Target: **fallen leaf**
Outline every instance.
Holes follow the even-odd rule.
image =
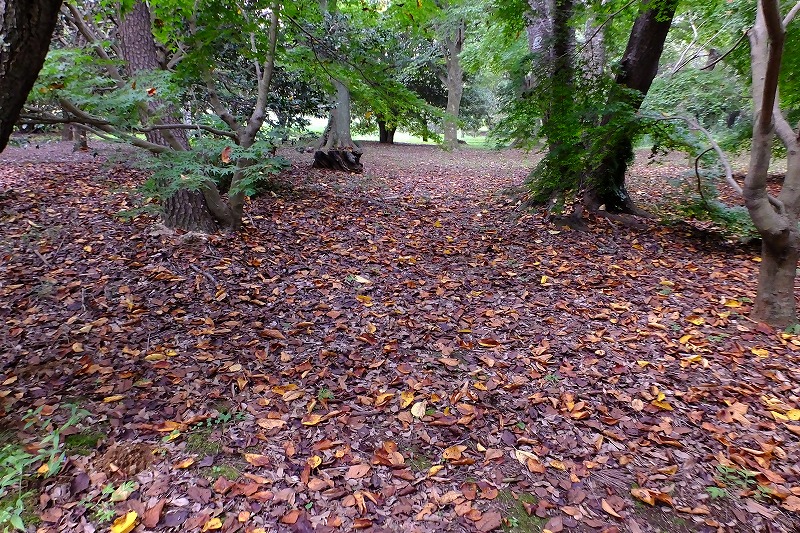
[[[135,511],[130,511],[123,516],[117,518],[112,524],[110,528],[110,533],[130,533],[136,526],[138,515]]]

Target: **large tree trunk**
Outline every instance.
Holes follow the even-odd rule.
[[[0,0],[0,152],[4,149],[29,93],[33,86],[47,54],[62,0]]]
[[[609,99],[609,106],[625,101],[634,111],[639,109],[657,73],[660,59],[668,32],[679,0],[666,0],[657,3],[653,0],[646,0],[632,28],[616,80],[618,87],[635,90],[634,96],[628,91],[613,91]],[[605,204],[608,211],[637,213],[637,211],[625,187],[625,174],[629,163],[633,157],[633,139],[636,132],[629,128],[620,128],[613,137],[604,139],[606,149],[599,165],[589,172],[587,181],[589,185],[584,202],[587,207],[595,209]],[[614,117],[608,116],[603,119],[603,125],[609,124]]]
[[[465,21],[460,21],[458,27],[451,31],[446,33],[443,39],[443,44],[446,61],[446,75],[443,80],[447,89],[447,96],[446,113],[443,121],[444,145],[449,149],[454,149],[458,147],[458,126],[464,82],[463,78],[464,74],[460,61],[459,55],[463,49],[465,34]]]
[[[748,33],[751,49],[752,90],[754,113],[753,135],[750,162],[743,189],[745,203],[751,217],[763,240],[761,261],[756,299],[752,314],[754,318],[776,326],[783,327],[797,322],[795,291],[794,287],[798,260],[800,256],[800,232],[797,227],[800,216],[800,144],[797,129],[793,130],[781,111],[777,91],[785,37],[785,29],[780,19],[779,4],[773,0],[760,0],[755,23]],[[787,150],[787,169],[778,199],[768,197],[767,180],[776,131]]]
[[[394,144],[394,137],[396,130],[396,126],[388,127],[385,120],[378,119],[377,121],[379,129],[379,144]]]
[[[752,313],[753,318],[778,326],[783,327],[797,322],[795,292],[795,282],[796,272],[800,251],[797,246],[800,241],[798,231],[790,231],[785,243],[770,243],[767,239],[763,239],[757,294]]]
[[[357,147],[352,139],[350,124],[350,92],[347,86],[340,81],[333,79],[333,83],[337,90],[336,107],[332,110],[328,125],[320,140],[319,145],[314,157],[313,168],[318,168],[344,171],[354,173],[363,173],[363,165],[360,161],[362,151]]]
[[[129,75],[134,76],[140,72],[160,70],[156,44],[152,34],[151,16],[147,4],[142,0],[137,0],[134,4],[132,10],[124,15],[119,28],[120,45]],[[162,202],[162,220],[166,226],[191,231],[213,232],[218,229],[218,224],[209,209],[202,192],[181,189]],[[186,130],[154,130],[146,133],[147,140],[153,143],[171,147],[177,150],[186,150],[190,149]],[[148,109],[141,110],[142,122],[146,124],[161,111],[165,118],[172,123],[182,122],[176,110],[170,107],[164,108],[158,100],[151,100],[148,105]]]

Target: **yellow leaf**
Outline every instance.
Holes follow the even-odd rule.
[[[737,300],[727,299],[724,304],[727,307],[733,308],[737,308],[741,307],[742,303]]]
[[[692,335],[690,334],[685,334],[687,335],[683,335],[679,340],[679,343],[682,344],[686,344],[692,337]]]
[[[800,421],[800,409],[791,409],[787,411],[786,410],[786,415],[790,421]]]
[[[441,221],[437,219],[433,224],[434,227],[437,228],[441,228],[442,226],[442,225]]]
[[[631,491],[631,495],[635,498],[652,506],[656,505],[655,504],[655,499],[653,494],[649,490],[642,488],[632,488]]]
[[[414,404],[411,409],[411,413],[414,417],[418,418],[422,418],[425,414],[427,406],[427,401],[422,401]]]
[[[544,275],[541,278],[541,282],[540,280],[541,285],[545,285],[546,284],[548,280],[548,276]]]
[[[463,453],[468,447],[464,445],[455,445],[449,447],[444,450],[442,455],[445,460],[457,460],[461,458]]]
[[[130,533],[135,528],[138,515],[135,511],[130,511],[125,515],[117,518],[112,524],[110,528],[110,533]]]
[[[222,521],[218,518],[213,518],[208,521],[202,528],[201,532],[206,532],[212,530],[218,530],[222,528]]]
[[[162,353],[153,353],[146,356],[145,355],[145,360],[149,362],[155,362],[160,361],[166,359],[166,355]]]
[[[549,460],[549,466],[552,466],[551,467],[562,471],[567,469],[567,467],[563,461],[553,459],[555,460]]]
[[[322,459],[320,456],[314,455],[307,460],[307,465],[308,463],[309,467],[313,469],[319,467],[322,463]]]
[[[435,475],[445,467],[442,465],[435,465],[431,467],[430,468],[428,472],[428,476],[432,476]]]
[[[637,360],[637,364],[641,367],[644,368],[651,364],[650,362],[642,360]]]
[[[316,414],[309,414],[302,419],[301,424],[309,426],[314,426],[318,424],[323,421],[323,416]]]
[[[45,475],[50,471],[49,466],[46,462],[37,469],[37,473],[40,475]]]
[[[415,396],[412,391],[406,391],[401,394],[401,408],[405,408],[412,404],[414,400]]]
[[[705,318],[694,315],[691,316],[687,317],[687,321],[693,324],[698,326],[704,324],[705,322]]]
[[[662,400],[655,400],[650,403],[655,406],[665,410],[672,411],[673,407],[667,402]]]
[[[393,393],[381,393],[376,397],[375,404],[376,407],[379,407],[383,405],[389,400],[395,396],[395,394]],[[413,401],[413,396],[412,399]]]
[[[763,358],[770,356],[768,350],[761,348],[753,348],[752,347],[751,352],[758,357]]]
[[[194,458],[188,458],[173,464],[174,468],[179,469],[185,469],[189,467],[193,464],[194,464],[195,460]]]
[[[601,506],[603,510],[612,516],[616,517],[617,518],[622,518],[605,499],[601,499]]]
[[[105,403],[109,403],[118,401],[124,399],[125,395],[114,395],[103,398],[103,402]]]
[[[770,411],[770,412],[776,420],[780,420],[787,421],[789,420],[787,416],[778,412],[774,411]]]

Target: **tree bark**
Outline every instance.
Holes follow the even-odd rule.
[[[47,54],[62,0],[0,0],[0,152],[4,149],[29,93],[33,86]]]
[[[379,129],[379,144],[394,144],[394,137],[396,130],[396,126],[388,127],[386,121],[378,119],[377,121]]]
[[[142,0],[137,0],[134,4],[132,10],[124,15],[118,29],[121,48],[129,75],[134,76],[141,72],[160,70],[157,47],[153,37],[150,12],[146,3]],[[162,201],[162,221],[166,226],[191,231],[213,232],[218,229],[218,225],[207,204],[203,192],[181,189]],[[176,150],[186,150],[190,149],[186,130],[154,130],[146,132],[147,141],[169,147]],[[141,109],[141,117],[143,124],[147,125],[159,112],[163,107],[158,100],[150,100],[147,109]],[[163,112],[168,120],[174,123],[183,122],[174,108],[167,107]]]
[[[743,189],[745,204],[762,238],[762,252],[756,299],[752,313],[753,318],[781,327],[797,323],[796,302],[794,286],[798,259],[800,255],[800,232],[798,225],[800,214],[800,134],[791,127],[781,111],[777,91],[785,38],[785,28],[781,20],[778,3],[774,0],[760,0],[754,25],[748,32],[751,48],[752,93],[754,105],[754,122],[750,163]],[[777,201],[768,197],[767,180],[775,133],[787,148],[787,171]]]
[[[452,150],[458,147],[458,126],[464,82],[463,78],[464,74],[459,57],[463,49],[465,34],[465,22],[461,20],[456,28],[446,33],[442,40],[446,61],[446,75],[443,80],[446,84],[447,94],[446,114],[443,121],[444,139],[445,147]]]
[[[350,92],[347,86],[339,80],[333,79],[332,81],[337,90],[336,106],[332,111],[327,127],[320,140],[318,149],[315,153],[314,160],[312,167],[317,168],[357,173],[363,172],[363,165],[360,161],[362,151],[357,147],[352,139],[350,124]]]
[[[625,101],[634,111],[639,109],[657,73],[661,55],[679,0],[666,0],[657,3],[653,0],[646,0],[632,28],[616,80],[617,87],[635,90],[633,95],[628,91],[613,91],[609,99],[609,105]],[[633,140],[635,132],[628,128],[620,128],[614,136],[603,141],[607,147],[599,165],[590,171],[587,176],[588,186],[584,204],[592,210],[604,205],[608,211],[638,213],[627,191],[625,184],[625,174],[629,163],[633,157]],[[614,117],[606,116],[603,120],[603,125],[608,125]]]

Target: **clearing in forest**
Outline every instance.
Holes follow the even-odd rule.
[[[244,231],[236,235],[185,235],[166,230],[150,215],[120,218],[137,205],[132,190],[142,179],[138,172],[102,163],[111,148],[73,155],[59,143],[4,151],[0,182],[0,400],[9,442],[40,440],[76,406],[89,414],[64,430],[68,460],[56,476],[27,481],[41,496],[30,500],[29,523],[43,531],[91,532],[120,519],[111,531],[126,531],[125,518],[140,531],[543,531],[791,531],[800,520],[800,378],[797,337],[748,320],[757,272],[757,250],[681,224],[644,220],[634,228],[599,219],[585,233],[545,224],[541,213],[522,209],[517,191],[536,158],[521,152],[368,145],[364,176],[310,171],[311,154],[290,153],[296,161],[274,192],[253,200],[246,210]],[[685,169],[675,163],[634,167],[630,187],[645,208]],[[21,421],[28,409],[41,408],[28,430]]]

